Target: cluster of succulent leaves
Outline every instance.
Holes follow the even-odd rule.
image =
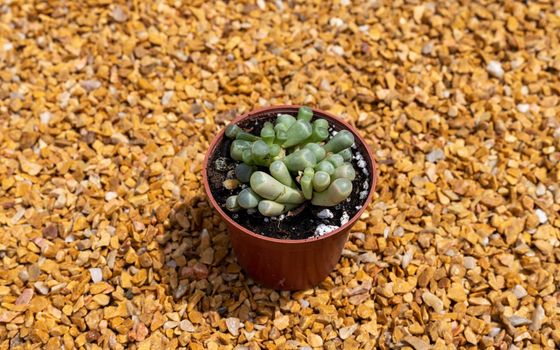
[[[275,123],[266,122],[262,128],[259,136],[246,132],[235,124],[228,125],[225,132],[227,137],[233,139],[230,149],[230,158],[240,162],[235,169],[235,175],[240,182],[250,184],[237,194],[227,198],[225,205],[227,209],[233,212],[243,209],[257,209],[263,216],[277,216],[297,207],[309,199],[313,205],[327,207],[334,206],[345,200],[352,191],[352,180],[357,176],[351,163],[354,134],[344,129],[328,140],[329,134],[329,123],[324,119],[315,119],[312,123],[313,113],[309,107],[301,107],[298,111],[297,118],[287,114],[278,114]]]

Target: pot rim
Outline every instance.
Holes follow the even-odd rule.
[[[304,239],[283,239],[268,237],[250,230],[239,224],[226,213],[216,201],[211,191],[207,175],[207,170],[209,161],[217,145],[224,137],[225,127],[221,129],[211,142],[206,153],[202,169],[203,183],[207,196],[211,204],[218,212],[228,225],[232,225],[238,230],[244,233],[259,239],[273,243],[296,245],[300,245],[320,241],[349,230],[355,223],[366,209],[372,200],[372,196],[376,187],[378,176],[378,169],[376,160],[372,152],[370,147],[356,129],[340,118],[328,112],[313,108],[313,113],[329,118],[334,119],[348,130],[361,142],[365,149],[371,165],[370,171],[371,177],[368,195],[362,205],[362,207],[348,222],[336,229],[318,237],[311,237]],[[297,111],[302,105],[275,105],[252,110],[237,117],[229,123],[235,123],[258,116],[265,113],[271,113],[289,110]]]

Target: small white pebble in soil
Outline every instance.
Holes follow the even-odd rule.
[[[346,224],[349,220],[350,217],[349,216],[347,212],[345,211],[344,211],[340,220],[341,226]]]
[[[109,191],[105,193],[105,200],[108,202],[118,197],[117,193],[112,191]]]
[[[500,79],[504,76],[504,71],[500,62],[492,60],[487,65],[487,71],[493,76]]]
[[[268,218],[264,218],[264,222],[268,223],[269,221],[269,219]]]
[[[99,268],[91,268],[89,269],[91,277],[91,278],[94,283],[101,282],[103,279],[102,270]]]
[[[514,287],[512,290],[513,294],[515,295],[517,299],[521,299],[526,296],[528,295],[528,294],[525,288],[522,286],[518,284],[514,286]]]
[[[328,209],[324,209],[318,213],[317,216],[318,218],[323,219],[333,218],[334,216],[332,212]]]
[[[369,25],[361,25],[363,26],[359,26],[360,33],[361,32],[368,32],[369,30]]]
[[[318,225],[315,231],[315,236],[321,236],[326,234],[339,228],[338,226],[321,224],[319,225]]]
[[[368,191],[361,191],[360,193],[359,191],[359,196],[360,200],[362,200],[366,198],[367,198],[368,194]]]
[[[357,211],[358,210],[359,210],[363,207],[360,205],[355,207]]]
[[[527,113],[529,110],[529,104],[521,103],[517,105],[517,110],[521,113]]]
[[[368,182],[364,182],[362,186],[362,187],[364,190],[368,190],[369,188],[369,184]]]
[[[548,220],[547,214],[542,210],[540,209],[536,209],[535,212],[541,224],[545,224]]]
[[[219,157],[221,158],[216,159],[214,165],[215,163],[216,170],[220,171],[224,171],[227,170],[227,159],[223,157]]]
[[[524,85],[524,86],[521,87],[521,94],[525,96],[526,95],[528,95],[529,91],[528,87]]]

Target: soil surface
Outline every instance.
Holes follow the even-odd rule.
[[[370,192],[369,185],[371,183],[368,163],[360,162],[361,156],[367,154],[363,145],[357,139],[353,154],[352,163],[356,171],[356,178],[353,182],[353,190],[349,199],[333,207],[320,207],[312,205],[307,201],[297,208],[284,215],[272,218],[263,216],[257,211],[242,210],[232,213],[227,210],[224,205],[229,196],[239,193],[241,186],[230,191],[221,184],[227,179],[235,178],[234,172],[235,166],[239,163],[229,157],[229,150],[232,140],[224,137],[223,141],[218,145],[209,163],[208,176],[212,193],[215,199],[230,216],[233,220],[252,231],[269,237],[285,239],[306,239],[316,235],[317,228],[322,225],[339,227],[354,216],[360,209]],[[238,124],[245,131],[258,135],[263,125],[267,120],[273,122],[276,118],[277,113],[268,113],[251,120],[246,120]],[[330,123],[334,132],[342,129]],[[326,215],[320,215],[325,213],[325,208],[331,212]],[[287,113],[295,116],[297,113]],[[268,170],[264,167],[259,167],[263,170]],[[367,162],[366,157],[362,158]]]

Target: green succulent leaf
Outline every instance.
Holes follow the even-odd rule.
[[[292,177],[289,171],[284,162],[280,160],[276,160],[271,163],[269,167],[270,174],[277,180],[283,184],[292,188],[296,187],[295,182]]]
[[[353,167],[350,163],[344,163],[336,169],[334,175],[333,174],[333,179],[341,178],[345,178],[351,181],[355,180],[356,174],[355,170]]]
[[[304,148],[311,150],[314,154],[315,156],[317,161],[320,161],[324,159],[326,155],[326,151],[323,148],[323,147],[316,143],[309,143],[304,146]]]
[[[288,148],[299,144],[307,139],[312,133],[312,129],[311,125],[308,121],[302,120],[298,120],[288,129],[287,134],[287,139],[282,145],[283,148]]]
[[[262,200],[258,205],[258,209],[260,213],[264,216],[272,217],[280,215],[286,210],[286,206],[283,204],[274,201],[268,200]]]
[[[234,212],[238,211],[242,208],[238,205],[237,200],[238,196],[236,195],[235,195],[228,197],[226,200],[225,206],[229,211]]]
[[[240,192],[237,197],[237,202],[240,207],[247,209],[256,208],[259,202],[259,201],[263,199],[251,189],[252,188],[247,187]]]
[[[250,181],[250,185],[254,192],[266,199],[276,201],[280,203],[288,203],[297,204],[302,203],[305,199],[302,193],[299,191],[283,184],[265,172],[259,171],[255,171],[251,177]]]
[[[331,181],[330,175],[327,173],[323,171],[318,171],[314,173],[313,182],[313,189],[317,192],[321,192],[328,188],[329,185]]]
[[[344,160],[342,156],[338,154],[331,154],[325,159],[328,161],[332,164],[333,164],[336,169],[344,163]]]
[[[323,119],[316,119],[312,124],[312,133],[310,137],[305,141],[308,142],[320,142],[328,138],[329,134],[328,128],[329,126],[327,121]]]
[[[304,172],[301,178],[300,182],[303,194],[306,199],[309,200],[312,198],[313,194],[313,180],[314,172],[313,168],[309,167],[305,168]]]
[[[270,145],[269,146],[269,153],[271,157],[283,157],[285,153],[284,149],[280,146],[277,144],[272,144]]]
[[[241,130],[237,132],[236,137],[237,140],[244,140],[252,142],[259,140],[261,139],[259,137],[247,132]]]
[[[304,148],[290,154],[284,158],[284,162],[290,171],[301,171],[308,167],[314,167],[317,162],[315,155],[312,151],[306,148]]]
[[[225,132],[226,137],[233,139],[236,138],[237,134],[241,131],[243,131],[235,124],[231,124],[226,127]]]
[[[237,161],[242,161],[242,157],[243,151],[244,151],[248,149],[252,146],[251,142],[249,142],[245,140],[235,140],[231,143],[230,150],[230,154],[231,158]]]
[[[248,165],[244,163],[240,163],[236,166],[235,170],[235,174],[237,179],[242,183],[248,183],[253,172],[256,171],[256,167]]]
[[[298,111],[297,118],[299,120],[310,122],[313,116],[313,112],[310,107],[304,106],[302,107],[300,107]]]
[[[270,145],[274,143],[275,137],[275,132],[273,124],[269,122],[266,122],[261,130],[260,135],[261,137],[266,143]]]
[[[321,171],[325,172],[330,175],[333,175],[335,171],[335,167],[332,163],[327,160],[323,160],[320,162],[315,166],[315,170],[317,171]]]
[[[255,161],[260,160],[264,160],[269,154],[269,147],[264,140],[258,140],[253,143],[253,144],[251,148],[252,156]]]
[[[314,192],[311,202],[314,205],[327,207],[336,205],[340,203],[346,199],[351,194],[352,190],[352,183],[350,180],[343,178],[338,178],[331,183],[327,189],[322,192]]]
[[[281,125],[285,125],[286,127],[286,131],[290,127],[296,122],[296,118],[291,115],[287,114],[278,114],[277,117],[276,122],[276,126]]]
[[[337,153],[341,151],[346,148],[351,147],[354,143],[354,135],[350,131],[346,130],[340,130],[325,146],[325,150],[328,152]]]
[[[346,148],[341,151],[337,153],[343,157],[344,161],[350,161],[352,158],[352,152],[351,148]]]
[[[281,145],[286,141],[288,137],[288,133],[287,132],[289,128],[290,127],[286,124],[278,124],[274,127],[275,133],[275,143]]]

